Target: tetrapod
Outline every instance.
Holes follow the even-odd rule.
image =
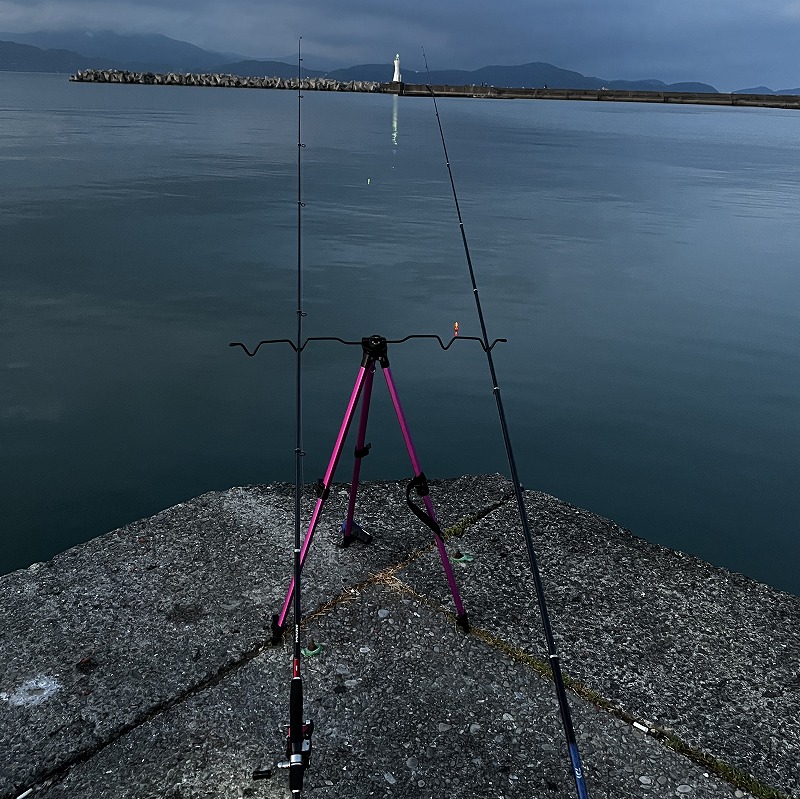
[[[356,501],[362,460],[369,452],[371,446],[365,444],[368,418],[376,363],[381,366],[414,473],[406,489],[406,500],[411,511],[432,531],[455,605],[457,623],[464,631],[469,631],[469,624],[455,580],[452,567],[445,547],[444,538],[430,497],[427,479],[421,469],[389,365],[387,339],[377,334],[361,339],[363,355],[360,367],[324,477],[318,482],[316,503],[300,550],[300,569],[305,561],[324,505],[329,496],[334,476],[343,448],[360,400],[361,408],[347,514],[341,529],[343,546],[347,546],[357,539],[368,542],[372,539],[354,520]],[[282,638],[294,591],[295,581],[293,576],[280,613],[274,615],[272,621],[272,641],[277,644]],[[414,503],[411,498],[412,491],[422,498],[424,509]]]

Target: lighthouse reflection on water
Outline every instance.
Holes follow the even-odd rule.
[[[392,134],[393,156],[396,152],[398,129],[398,94],[393,94],[393,101],[392,124]],[[402,80],[400,69],[400,56],[398,52],[395,56],[393,64],[394,65],[393,80],[394,83],[400,83]]]
[[[391,136],[393,149],[393,152],[396,152],[396,148],[398,144],[398,94],[393,94],[392,121],[392,132]]]

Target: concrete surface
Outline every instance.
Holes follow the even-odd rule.
[[[207,494],[62,553],[51,561],[0,578],[0,797],[287,797],[286,773],[253,783],[251,770],[281,760],[288,717],[289,647],[270,645],[270,619],[283,600],[291,568],[294,487],[270,484]],[[404,483],[369,483],[362,487],[357,517],[376,537],[371,546],[336,547],[346,504],[346,487],[334,487],[304,570],[304,636],[322,644],[321,655],[303,660],[307,713],[315,721],[314,752],[305,783],[309,797],[575,797],[553,686],[541,673],[546,650],[511,487],[501,476],[470,476],[431,484],[431,495],[443,527],[450,527],[449,550],[471,553],[473,561],[456,565],[456,575],[473,630],[467,636],[454,624],[452,601],[429,533],[404,506]],[[800,797],[797,764],[800,760],[800,647],[797,642],[800,599],[637,538],[613,523],[538,492],[525,493],[550,610],[591,797]]]

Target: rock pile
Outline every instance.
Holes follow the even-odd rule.
[[[248,76],[214,73],[207,74],[187,73],[160,73],[113,70],[86,69],[78,71],[70,77],[70,81],[156,85],[200,86],[238,88],[297,89],[332,91],[376,92],[381,84],[377,82],[365,81],[342,82],[325,78],[314,77],[304,78],[298,82],[298,78],[291,78]]]

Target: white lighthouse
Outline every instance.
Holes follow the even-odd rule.
[[[394,59],[394,71],[393,82],[401,82],[400,63],[400,57],[397,53]]]

